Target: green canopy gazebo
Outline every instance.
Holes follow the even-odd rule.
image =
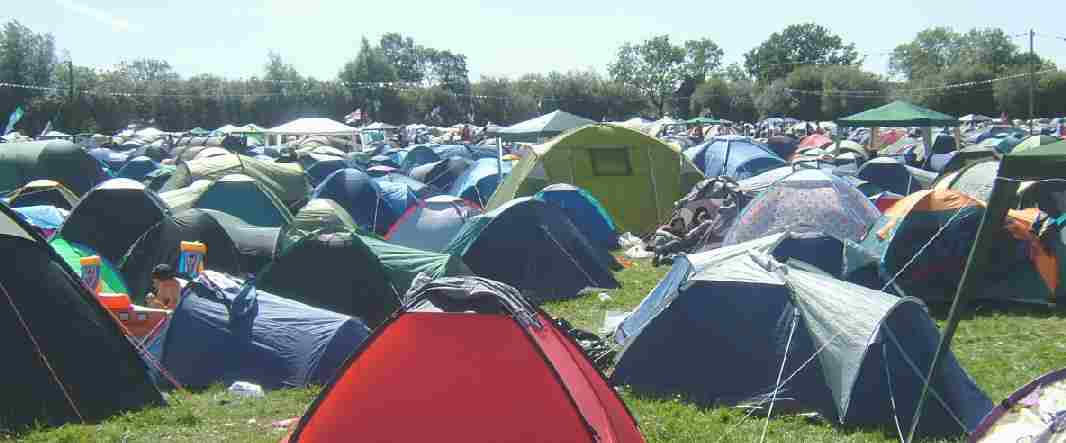
[[[557,110],[547,114],[497,130],[496,134],[500,136],[506,141],[533,142],[541,142],[572,129],[596,123],[595,121],[560,110]]]
[[[927,147],[932,146],[930,127],[952,127],[957,128],[961,123],[955,117],[906,102],[897,100],[883,106],[865,111],[836,120],[837,125],[844,127],[871,127],[870,145],[866,148],[874,151],[879,127],[923,127],[923,140]],[[956,128],[955,138],[957,147],[961,136]]]

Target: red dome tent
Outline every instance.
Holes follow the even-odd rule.
[[[356,352],[300,420],[289,442],[383,441],[439,441],[445,436],[449,441],[481,442],[495,441],[638,442],[644,441],[630,412],[574,342],[553,325],[549,317],[529,304],[516,290],[501,283],[475,277],[438,279],[417,285],[407,294],[405,307],[379,330]]]

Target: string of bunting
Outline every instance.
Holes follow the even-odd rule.
[[[1029,76],[1030,73],[1021,73],[1002,77],[984,80],[966,82],[936,86],[930,87],[897,89],[891,92],[899,93],[918,92],[939,91],[980,86],[1023,77]],[[783,89],[789,93],[804,94],[830,95],[871,96],[879,96],[884,95],[890,91],[876,90],[842,90],[840,91],[804,90],[788,88]],[[1040,75],[1057,71],[1057,68],[1050,68],[1032,73],[1034,75]]]

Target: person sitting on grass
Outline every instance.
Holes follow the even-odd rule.
[[[181,286],[174,270],[169,264],[160,264],[155,266],[152,272],[152,278],[154,291],[146,296],[146,301],[149,307],[163,309],[174,310],[177,306],[180,299]]]

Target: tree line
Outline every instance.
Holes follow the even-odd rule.
[[[388,33],[373,42],[363,38],[356,53],[331,80],[305,76],[275,52],[269,53],[260,75],[235,80],[209,74],[182,77],[165,60],[134,59],[104,71],[74,64],[57,52],[55,39],[12,20],[4,24],[0,39],[0,83],[28,85],[35,88],[0,87],[0,117],[22,105],[27,114],[19,125],[25,134],[40,130],[50,121],[54,127],[72,131],[109,132],[137,122],[169,129],[214,128],[228,123],[274,125],[302,116],[340,117],[360,108],[374,121],[451,125],[457,123],[510,124],[560,108],[596,120],[621,120],[636,116],[655,117],[669,115],[680,118],[707,115],[738,121],[752,121],[769,116],[789,116],[807,120],[829,120],[901,99],[957,116],[970,113],[1028,115],[1028,71],[1037,69],[1036,115],[1049,117],[1066,115],[1066,75],[1048,61],[1023,51],[1001,28],[976,28],[963,33],[943,26],[924,30],[891,52],[888,77],[862,70],[863,57],[853,45],[823,26],[812,23],[789,25],[743,55],[743,62],[723,66],[723,50],[711,38],[675,42],[667,34],[621,45],[604,75],[594,71],[531,73],[513,78],[486,76],[471,82],[463,53],[426,46],[398,33]]]

